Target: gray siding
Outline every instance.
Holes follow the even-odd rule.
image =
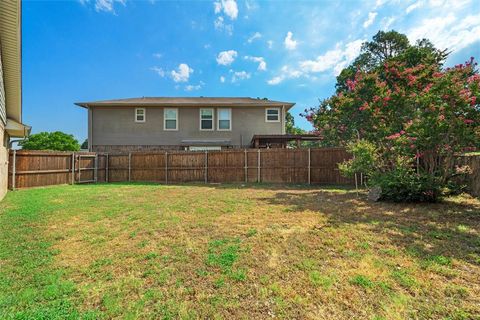
[[[3,124],[6,124],[6,111],[5,92],[4,88],[3,71],[2,61],[1,52],[1,48],[0,50],[0,119],[2,120]]]
[[[134,117],[135,107],[96,107],[89,110],[89,135],[91,147],[105,145],[141,145],[168,146],[185,145],[181,140],[216,139],[230,139],[232,146],[248,146],[254,134],[283,134],[284,116],[280,107],[280,122],[265,122],[265,107],[232,107],[232,131],[217,131],[217,108],[213,108],[215,112],[214,131],[200,131],[199,107],[178,107],[178,131],[164,131],[163,126],[163,117],[164,107],[146,107],[146,121],[142,123],[136,123]]]

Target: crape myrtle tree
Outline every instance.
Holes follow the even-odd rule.
[[[463,64],[459,64],[451,68],[444,68],[443,64],[449,52],[436,49],[428,40],[422,40],[411,46],[405,36],[394,31],[386,32],[379,31],[372,41],[363,44],[360,56],[337,77],[336,94],[321,102],[318,107],[306,110],[304,115],[313,125],[325,145],[345,146],[355,157],[340,166],[341,171],[348,176],[360,171],[370,177],[370,186],[380,187],[382,198],[397,201],[434,201],[446,191],[455,189],[454,177],[465,172],[465,168],[456,167],[454,159],[456,154],[477,149],[480,142],[480,76],[473,57]]]

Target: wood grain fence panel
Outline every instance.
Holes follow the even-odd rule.
[[[207,182],[241,182],[245,181],[245,172],[244,167],[245,155],[244,150],[238,150],[234,151],[223,152],[221,151],[217,152],[208,152],[208,173]]]
[[[112,182],[135,181],[151,181],[163,183],[202,182],[221,183],[242,182],[291,183],[308,183],[310,178],[311,183],[324,184],[353,184],[352,179],[347,179],[341,176],[337,164],[350,157],[345,150],[340,148],[329,148],[325,149],[311,149],[309,162],[309,149],[243,149],[223,151],[195,152],[169,151],[166,161],[165,152],[138,152],[119,154],[89,153],[87,152],[75,153],[75,183],[92,181],[103,182]],[[71,170],[72,152],[17,151],[15,167],[15,187],[19,188],[66,183],[71,183],[72,177]],[[12,187],[13,156],[11,151],[9,169],[10,175],[8,187]]]
[[[165,182],[165,153],[132,153],[131,158],[131,181]]]
[[[110,154],[109,157],[109,165],[108,163],[109,171],[109,182],[123,182],[128,181],[128,154]]]

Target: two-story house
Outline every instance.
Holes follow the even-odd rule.
[[[144,97],[138,98],[89,102],[78,102],[77,105],[88,109],[88,139],[90,151],[108,152],[169,149],[178,150],[218,150],[228,148],[248,147],[254,135],[280,135],[285,134],[285,119],[286,113],[295,103],[249,98],[201,97]]]

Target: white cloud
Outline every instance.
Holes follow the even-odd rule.
[[[216,59],[217,63],[220,65],[229,65],[234,61],[237,56],[237,51],[233,50],[229,50],[227,51],[223,51],[219,53]]]
[[[184,63],[181,63],[178,67],[178,71],[174,70],[172,70],[170,74],[171,74],[172,78],[175,82],[186,82],[188,81],[190,76],[194,71],[194,70]]]
[[[94,6],[96,11],[98,12],[102,11],[111,13],[115,14],[115,9],[114,7],[116,3],[120,4],[124,6],[126,5],[126,0],[94,0]],[[91,1],[89,0],[77,0],[81,3],[79,4],[85,5]]]
[[[262,37],[261,33],[257,32],[256,32],[249,38],[248,38],[247,42],[250,43],[254,42],[253,41]]]
[[[160,77],[164,77],[165,76],[165,72],[162,68],[155,66],[150,69],[151,70],[158,74]]]
[[[273,47],[273,41],[272,40],[268,40],[267,43],[269,49],[272,49]]]
[[[214,22],[214,25],[215,29],[222,31],[225,31],[228,35],[232,35],[233,33],[233,25],[224,23],[224,19],[223,16],[219,16]]]
[[[407,36],[412,42],[423,38],[429,39],[437,47],[441,49],[460,50],[476,42],[480,41],[480,14],[472,15],[464,15],[458,16],[451,12],[445,16],[437,16],[433,18],[428,18],[421,21],[414,27],[407,31]]]
[[[300,71],[294,69],[286,65],[281,68],[281,72],[280,75],[276,76],[271,79],[267,81],[267,84],[272,85],[276,85],[280,83],[286,79],[293,78],[298,78],[304,74]]]
[[[225,77],[224,76],[220,76],[220,82],[223,83],[225,82]]]
[[[163,55],[160,53],[153,53],[152,56],[158,59],[160,59]]]
[[[201,82],[197,85],[186,85],[185,87],[185,91],[195,91],[201,89],[204,85],[205,83],[203,81],[199,81]]]
[[[276,76],[266,82],[270,85],[276,85],[283,81],[284,79],[284,77],[280,76]]]
[[[363,27],[366,28],[373,24],[374,21],[378,13],[376,12],[369,12],[368,17],[368,19],[363,23]]]
[[[263,57],[245,56],[244,59],[247,60],[251,61],[256,62],[258,63],[258,67],[257,70],[262,71],[266,71],[267,67],[267,65]]]
[[[242,80],[249,79],[251,76],[251,74],[245,71],[240,71],[236,72],[233,72],[233,76],[232,77],[231,82],[234,83],[240,80]]]
[[[420,7],[424,5],[423,1],[417,1],[410,5],[406,8],[406,13],[408,14],[414,10],[419,8]]]
[[[290,50],[294,50],[295,49],[297,45],[297,41],[295,40],[293,40],[293,36],[292,32],[289,31],[286,36],[284,40],[284,44],[286,49]]]
[[[392,24],[396,21],[396,17],[392,16],[393,17],[384,17],[381,21],[381,29],[385,31],[385,30],[389,30]]]
[[[220,0],[222,1],[218,1],[214,2],[214,10],[215,14],[219,14],[222,12],[232,20],[236,19],[238,15],[238,8],[237,4],[235,0]]]
[[[319,56],[314,60],[306,60],[300,62],[300,66],[301,70],[305,73],[313,73],[324,72],[328,70],[333,70],[335,75],[337,75],[346,67],[359,55],[361,48],[362,43],[366,40],[359,39],[348,43],[342,48],[341,44],[337,42],[336,48],[328,51],[324,54]]]

